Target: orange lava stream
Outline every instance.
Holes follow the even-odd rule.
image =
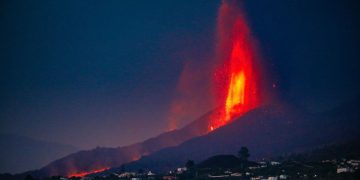
[[[109,169],[110,168],[100,168],[102,169],[98,169],[86,172],[81,172],[68,175],[68,177],[83,177],[87,175],[97,173],[102,172]]]

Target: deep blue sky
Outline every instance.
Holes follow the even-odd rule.
[[[162,132],[168,128],[168,113],[180,74],[185,63],[189,61],[201,68],[213,56],[216,18],[217,11],[220,1],[197,0],[193,1],[70,1],[0,1],[0,8],[0,74],[0,132],[17,134],[45,140],[70,144],[84,148],[99,146],[118,146],[138,141]],[[359,11],[354,1],[318,0],[278,0],[274,1],[250,0],[243,3],[249,23],[259,43],[263,59],[275,75],[281,97],[308,110],[315,111],[325,110],[358,97],[360,90],[357,78],[359,74],[359,20],[357,16]],[[203,107],[198,111],[207,111]]]

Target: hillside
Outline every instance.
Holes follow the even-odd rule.
[[[237,157],[233,155],[215,155],[203,161],[197,165],[196,164],[196,168],[202,169],[200,168],[220,168],[225,169],[234,168],[238,168],[243,167],[243,168],[257,165],[257,163],[250,161],[242,161]]]
[[[143,158],[137,161],[126,165],[128,170],[145,169],[161,172],[166,171],[181,166],[189,159],[199,162],[204,160],[209,157],[218,154],[234,154],[242,146],[246,146],[251,150],[253,159],[258,159],[277,156],[289,153],[300,152],[327,144],[333,144],[340,143],[346,140],[357,139],[360,137],[359,125],[360,113],[357,109],[356,104],[347,104],[330,111],[318,114],[306,114],[288,106],[265,106],[254,110],[248,113],[244,116],[204,136],[194,138],[183,143],[178,146],[164,149]]]
[[[52,162],[41,169],[19,174],[20,177],[25,177],[28,173],[36,177],[43,177],[61,175],[67,176],[75,173],[90,172],[99,169],[114,167],[136,160],[142,157],[142,156],[150,154],[164,148],[178,145],[183,142],[197,136],[207,134],[209,121],[216,111],[211,111],[183,128],[163,133],[156,137],[145,140],[145,141],[127,146],[115,148],[106,148],[100,147],[90,150],[76,152],[65,157]]]

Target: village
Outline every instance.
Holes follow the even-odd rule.
[[[108,174],[106,175],[96,174],[84,177],[51,177],[51,179],[70,180],[96,180],[100,179],[109,180],[121,179],[126,180],[152,180],[161,179],[165,180],[188,179],[238,179],[261,180],[274,180],[297,179],[325,179],[328,177],[337,177],[341,179],[357,179],[360,174],[359,168],[360,166],[360,160],[356,159],[347,159],[343,158],[338,160],[334,159],[324,160],[317,162],[306,163],[294,161],[286,161],[282,162],[274,161],[258,161],[255,166],[250,166],[242,170],[235,168],[228,169],[220,168],[196,168],[196,165],[187,164],[187,167],[180,167],[165,174],[158,174],[151,171],[128,172],[114,173]]]

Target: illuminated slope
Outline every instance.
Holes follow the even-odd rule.
[[[165,148],[148,156],[144,157],[139,160],[125,165],[127,171],[134,171],[138,169],[147,169],[156,172],[165,172],[182,166],[190,159],[198,163],[212,156],[222,154],[235,154],[243,146],[248,147],[250,151],[252,160],[259,160],[263,158],[274,157],[284,154],[297,152],[318,147],[322,145],[340,143],[352,140],[359,140],[360,136],[360,131],[358,131],[360,114],[358,110],[358,101],[352,104],[339,107],[327,112],[316,114],[310,114],[305,111],[301,111],[298,107],[278,105],[269,105],[256,108],[227,124],[205,135],[191,139],[175,147]]]
[[[191,123],[183,128],[163,133],[155,137],[150,138],[145,141],[126,146],[115,148],[98,148],[74,153],[57,160],[38,170],[28,172],[17,175],[23,180],[28,174],[38,178],[61,175],[70,177],[73,176],[81,177],[86,175],[103,171],[110,167],[115,167],[120,166],[123,164],[138,160],[143,156],[148,155],[163,148],[172,147],[176,146],[190,139],[198,136],[205,135],[208,131],[207,126],[210,122],[210,120],[217,111],[211,111]]]
[[[109,169],[110,168],[103,168],[99,169],[86,172],[81,172],[68,175],[68,177],[83,177],[88,175],[91,174],[102,172]]]

